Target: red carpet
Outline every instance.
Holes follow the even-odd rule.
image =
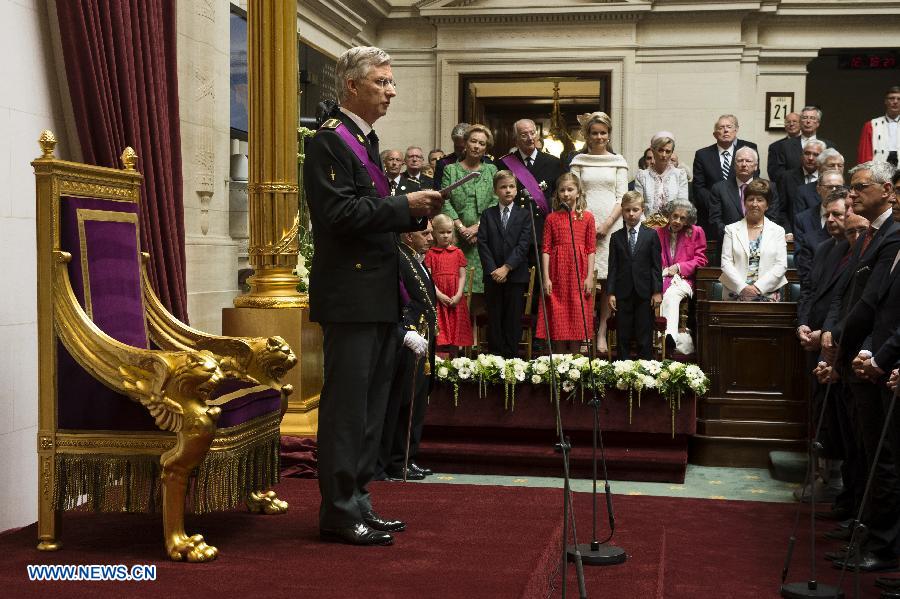
[[[373,486],[378,508],[384,515],[405,517],[410,529],[398,535],[395,547],[361,548],[318,543],[316,520],[318,494],[315,480],[286,479],[279,489],[293,507],[288,516],[262,517],[237,512],[190,518],[189,533],[201,530],[220,550],[220,559],[205,565],[176,564],[162,558],[159,517],[145,515],[68,513],[64,519],[64,549],[53,554],[35,551],[35,525],[0,535],[0,586],[7,597],[136,597],[185,596],[195,589],[198,596],[235,597],[251,594],[269,597],[478,598],[546,597],[558,555],[561,497],[560,490],[485,486],[379,483]],[[586,569],[589,596],[610,599],[670,598],[675,599],[777,597],[786,532],[792,521],[793,505],[748,502],[616,496],[618,530],[615,543],[628,549],[629,561],[619,566]],[[156,582],[27,582],[26,563],[57,564],[157,564]],[[576,497],[580,541],[588,541],[590,498],[586,494]],[[798,545],[792,581],[807,576],[806,541]],[[820,580],[834,583],[838,573],[821,561]],[[876,597],[870,575],[863,580],[864,597]],[[569,597],[577,597],[573,568],[569,568]],[[553,596],[560,596],[558,575]]]

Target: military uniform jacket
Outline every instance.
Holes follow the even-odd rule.
[[[401,319],[399,333],[401,342],[407,331],[415,331],[427,339],[429,345],[428,356],[429,362],[433,364],[435,347],[437,335],[437,315],[436,310],[437,300],[434,284],[424,265],[419,262],[414,252],[407,246],[401,243],[398,250],[400,282],[406,292],[407,300],[401,309]]]
[[[400,313],[398,279],[398,256],[395,232],[418,230],[425,227],[424,219],[415,219],[411,216],[405,195],[382,198],[377,192],[371,177],[359,159],[334,130],[341,121],[369,150],[370,156],[375,150],[352,120],[340,111],[321,128],[307,144],[303,173],[303,184],[311,218],[314,252],[310,272],[310,319],[316,322],[398,322]]]

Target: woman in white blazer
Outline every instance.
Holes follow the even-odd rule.
[[[742,190],[745,218],[725,227],[721,259],[721,274],[719,280],[725,289],[722,299],[738,301],[780,301],[780,288],[786,284],[787,254],[784,229],[764,216],[772,196],[772,185],[767,179],[754,179]]]

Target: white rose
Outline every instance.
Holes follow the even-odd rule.
[[[568,377],[572,380],[574,381],[580,379],[581,375],[580,371],[574,368],[573,368],[568,371]]]
[[[539,374],[545,374],[548,370],[548,369],[547,365],[542,362],[540,362],[534,365],[534,371],[538,373]]]
[[[541,383],[541,377],[538,375],[532,375],[531,380],[532,384],[537,384]]]
[[[620,390],[625,390],[627,389],[627,385],[625,381],[621,379],[618,379],[616,383],[616,388]]]
[[[448,368],[441,366],[443,367],[439,367],[437,373],[439,378],[445,378],[449,376],[449,372]]]
[[[663,371],[659,373],[659,379],[663,381],[667,380],[669,378],[669,374],[667,371]]]
[[[673,362],[669,364],[668,368],[671,372],[675,372],[679,369],[680,365],[678,362]]]

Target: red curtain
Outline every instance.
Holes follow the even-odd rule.
[[[161,300],[175,316],[186,322],[187,311],[180,133],[177,78],[176,0],[57,0],[56,5],[68,85],[84,162],[121,169],[119,157],[125,146],[133,146],[139,157],[137,167],[144,175],[140,220],[143,249],[151,254],[150,273],[152,283]]]

